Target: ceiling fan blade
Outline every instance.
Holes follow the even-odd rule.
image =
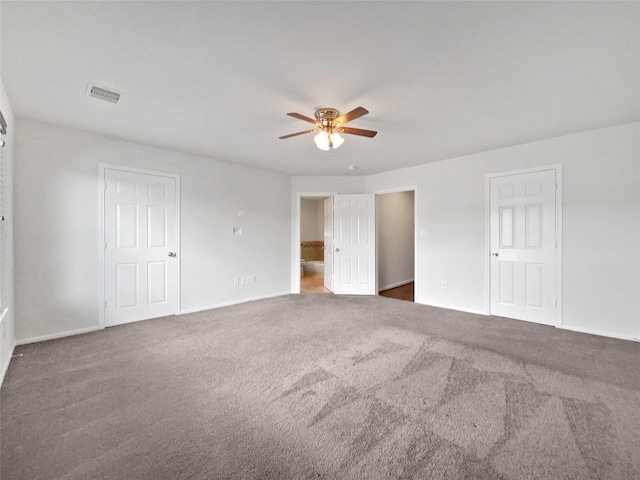
[[[344,124],[355,119],[356,119],[369,113],[369,111],[363,107],[358,107],[353,110],[349,112],[338,117],[335,121],[340,124]]]
[[[287,113],[287,115],[301,120],[306,121],[310,123],[315,124],[317,123],[316,120],[310,118],[301,114],[293,112],[294,113]]]
[[[346,127],[341,127],[337,130],[342,133],[356,135],[363,136],[371,138],[375,137],[377,133],[376,131],[362,129]]]
[[[285,139],[300,135],[315,132],[320,130],[316,129],[310,129],[312,130],[308,130],[295,133],[283,136],[277,137],[280,139]]]

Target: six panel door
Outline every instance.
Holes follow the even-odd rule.
[[[174,314],[175,290],[175,248],[176,244],[175,217],[176,184],[175,178],[105,169],[105,301],[105,325],[110,326]]]
[[[371,194],[356,194],[354,195],[335,195],[334,200],[334,223],[333,227],[334,243],[333,261],[334,269],[334,280],[333,285],[335,294],[349,294],[376,295],[375,234],[375,196]]]
[[[556,310],[556,187],[555,169],[536,172],[491,178],[490,233],[491,258],[490,263],[491,315],[526,320],[549,325],[555,325]]]

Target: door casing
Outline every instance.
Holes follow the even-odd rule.
[[[333,293],[334,289],[333,266],[333,252],[334,220],[333,208],[334,197],[327,197],[324,201],[324,281],[324,285],[326,289]]]

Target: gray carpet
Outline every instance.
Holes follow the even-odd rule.
[[[1,480],[22,479],[493,479],[640,479],[640,344],[575,333],[512,320],[454,312],[381,297],[344,297],[304,294],[276,298],[195,314],[146,321],[79,336],[19,347],[1,392]]]

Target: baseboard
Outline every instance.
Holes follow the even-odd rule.
[[[557,328],[576,332],[624,340],[638,342],[640,342],[640,339],[631,335],[622,335],[610,332],[567,326],[561,326]],[[478,310],[466,309],[447,305],[437,304],[429,304],[416,301],[416,303],[428,306],[453,310],[486,316],[490,316],[486,312]]]
[[[46,335],[42,336],[34,337],[24,339],[20,339],[16,341],[16,345],[23,345],[51,340],[54,339],[88,333],[104,329],[103,327],[98,326],[94,327],[91,327],[63,332]]]
[[[98,326],[52,334],[43,336],[21,339],[16,342],[16,345],[22,345],[40,342],[60,338],[87,333],[104,329],[103,327]],[[257,300],[259,300],[291,294],[288,291],[271,294],[229,302],[183,310],[180,311],[179,315],[192,313],[235,305]]]
[[[212,305],[181,310],[180,315],[199,312],[209,310],[230,306],[236,305],[253,301],[260,300],[282,296],[291,294],[291,291],[285,291],[283,292],[255,297],[239,300]]]
[[[409,284],[414,282],[414,278],[406,280],[399,282],[398,282],[378,288],[378,292],[380,292],[395,288]]]
[[[480,310],[461,308],[457,306],[445,305],[441,304],[425,303],[416,301],[415,303],[427,306],[452,310],[468,313],[476,314],[485,316],[489,316],[485,311]]]
[[[640,342],[640,340],[632,335],[622,335],[610,332],[606,332],[602,331],[569,326],[560,326],[558,328],[575,332],[589,334],[618,339],[637,342]]]
[[[2,387],[4,380],[13,356],[15,350],[16,344],[17,346],[16,342],[14,342],[11,348],[11,352],[8,358],[8,360],[2,369],[2,370],[0,378],[0,388]]]

